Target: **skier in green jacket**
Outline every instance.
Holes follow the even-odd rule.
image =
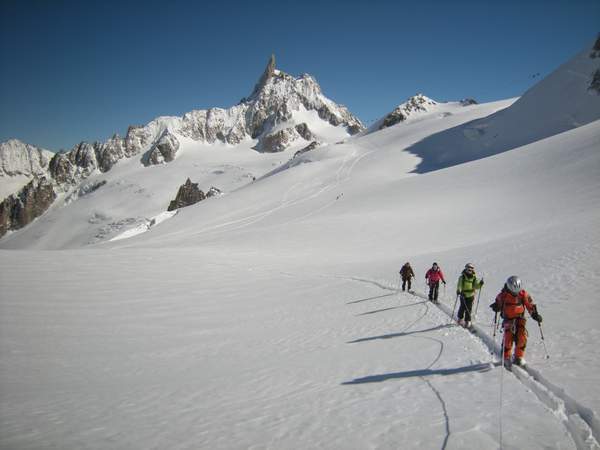
[[[458,279],[457,286],[457,296],[460,296],[460,306],[458,312],[458,324],[467,328],[471,326],[471,314],[476,290],[481,288],[484,283],[483,279],[479,280],[477,278],[474,267],[471,263],[468,263]]]

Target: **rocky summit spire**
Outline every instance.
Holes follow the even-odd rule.
[[[269,79],[274,75],[275,71],[275,58],[274,54],[272,54],[266,67],[263,73],[258,82],[255,86],[253,91],[251,97],[255,96],[264,86]]]

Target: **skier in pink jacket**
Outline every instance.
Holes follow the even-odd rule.
[[[441,280],[445,285],[446,283],[443,273],[436,262],[434,262],[431,268],[427,272],[425,276],[426,281],[429,287],[429,293],[428,298],[435,303],[438,303],[439,284]]]

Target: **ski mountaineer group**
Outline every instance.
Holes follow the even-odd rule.
[[[530,294],[521,287],[521,280],[516,276],[510,276],[490,307],[496,314],[494,323],[497,323],[497,314],[499,313],[502,319],[502,328],[504,332],[504,337],[502,346],[504,363],[508,365],[512,364],[523,365],[528,333],[527,334],[525,311],[529,313],[532,319],[541,324],[542,318]],[[466,328],[470,328],[472,323],[472,310],[476,291],[480,291],[485,281],[477,277],[473,264],[467,263],[458,279],[456,293],[460,303],[458,314],[458,324]],[[444,275],[438,264],[434,262],[424,276],[429,289],[428,299],[437,304],[440,280],[446,286]],[[411,280],[415,275],[410,263],[406,262],[399,271],[402,281],[402,291],[411,290]],[[513,350],[513,341],[515,344],[514,355],[511,359]]]

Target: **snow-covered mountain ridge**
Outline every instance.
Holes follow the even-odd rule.
[[[148,166],[172,162],[176,157],[182,141],[186,139],[202,144],[220,143],[235,146],[245,142],[255,150],[268,153],[280,152],[295,144],[305,147],[315,142],[330,142],[355,134],[364,129],[362,123],[343,106],[338,105],[324,96],[316,80],[309,75],[294,77],[275,68],[275,60],[273,55],[250,96],[229,109],[215,108],[191,111],[180,117],[158,117],[144,126],[130,126],[124,139],[116,134],[105,142],[82,142],[67,152],[54,154],[14,140],[4,143],[0,148],[0,178],[2,198],[17,191],[34,178],[44,177],[52,181],[56,192],[68,192],[94,173],[108,172],[121,160],[141,155],[141,164]],[[7,216],[15,215],[15,211],[8,211],[6,205],[0,211],[0,221],[7,225]]]
[[[321,120],[334,127],[343,127],[349,135],[355,134],[364,128],[361,122],[344,107],[325,97],[315,79],[309,75],[294,77],[275,68],[275,61],[273,55],[252,94],[230,109],[212,108],[205,110],[195,110],[178,117],[158,117],[144,126],[130,126],[124,138],[116,134],[105,142],[81,142],[68,152],[54,154],[44,150],[35,151],[35,147],[12,140],[0,145],[0,177],[21,174],[34,176],[49,175],[60,185],[77,183],[94,171],[107,172],[121,159],[144,153],[144,164],[156,164],[173,161],[179,146],[179,138],[183,136],[199,142],[211,144],[217,142],[236,145],[246,140],[253,141],[257,150],[268,152],[282,151],[294,141],[302,138],[309,143],[316,137],[311,130],[311,124],[294,117],[299,113],[314,111]],[[284,129],[288,139],[277,138]]]

